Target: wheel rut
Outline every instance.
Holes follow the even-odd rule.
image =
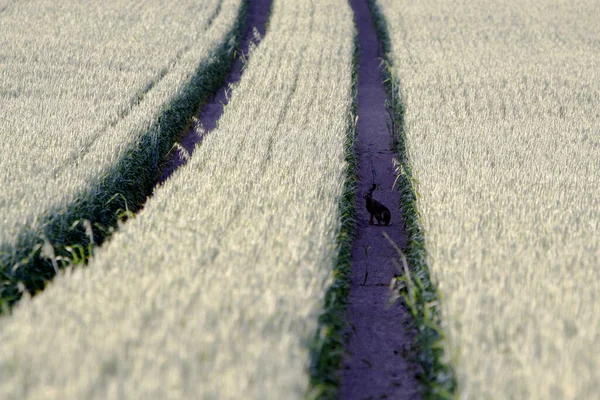
[[[241,55],[237,56],[229,73],[223,85],[208,101],[200,110],[190,128],[185,132],[180,141],[176,144],[161,168],[161,174],[156,184],[155,189],[167,180],[176,170],[185,165],[194,152],[196,145],[202,141],[203,137],[214,129],[223,113],[224,107],[228,102],[235,84],[240,80],[243,73],[244,62],[249,56],[251,44],[258,45],[255,30],[259,33],[260,37],[264,37],[268,20],[270,15],[272,0],[249,0],[245,32],[241,42],[240,51]]]
[[[357,172],[358,180],[357,184],[355,237],[352,247],[352,268],[347,313],[348,326],[346,333],[347,344],[339,393],[339,398],[344,400],[391,399],[420,399],[417,377],[420,368],[406,357],[412,352],[415,332],[411,330],[411,316],[401,303],[389,304],[390,291],[388,287],[392,279],[398,272],[393,262],[399,255],[390,242],[383,236],[384,232],[398,247],[403,248],[407,240],[400,204],[399,192],[393,188],[397,176],[394,164],[396,153],[392,145],[392,136],[388,128],[389,118],[386,108],[387,96],[383,82],[385,78],[381,67],[382,53],[368,4],[368,0],[349,0],[355,14],[360,54],[358,81],[358,122],[355,149],[358,162]],[[391,222],[389,226],[369,225],[370,214],[366,211],[364,195],[375,183],[379,188],[373,192],[373,197],[391,210]]]

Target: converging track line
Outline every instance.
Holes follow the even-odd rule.
[[[393,260],[398,258],[397,252],[383,235],[387,234],[399,247],[403,247],[407,240],[400,208],[399,192],[393,189],[396,176],[393,160],[396,156],[387,124],[388,116],[385,106],[386,97],[381,66],[381,49],[369,9],[367,0],[351,0],[359,38],[360,59],[358,81],[358,130],[355,147],[358,161],[358,178],[356,204],[357,215],[352,253],[352,268],[349,299],[347,310],[348,325],[347,334],[348,339],[347,354],[344,363],[339,398],[344,400],[365,399],[420,399],[417,378],[418,366],[406,359],[412,348],[414,333],[410,329],[411,316],[399,302],[388,307],[389,295],[388,285],[397,273]],[[373,193],[373,198],[384,204],[391,212],[391,222],[389,226],[369,225],[370,213],[366,210],[363,195],[369,192],[374,183],[379,186]]]
[[[230,72],[221,88],[209,100],[202,108],[198,114],[196,120],[174,148],[162,167],[161,175],[155,186],[159,186],[164,182],[178,169],[183,166],[192,155],[197,144],[202,141],[203,137],[214,129],[223,113],[224,107],[229,101],[234,85],[240,80],[243,73],[244,60],[248,59],[251,42],[258,46],[255,36],[255,29],[263,39],[265,35],[267,22],[269,18],[272,0],[249,0],[248,6],[246,28],[240,47],[241,55],[237,56]]]

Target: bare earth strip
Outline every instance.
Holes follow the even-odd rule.
[[[248,0],[246,29],[235,61],[223,85],[202,108],[197,118],[189,129],[173,149],[165,163],[162,167],[160,177],[157,183],[159,185],[163,183],[179,168],[185,164],[193,154],[196,146],[206,134],[216,128],[217,123],[230,99],[235,85],[240,79],[243,73],[244,61],[248,59],[251,50],[259,43],[261,38],[265,35],[267,22],[269,17],[272,0]]]
[[[384,77],[380,68],[381,58],[380,47],[366,0],[352,0],[352,5],[358,30],[360,57],[358,85],[358,132],[355,147],[358,159],[358,184],[356,233],[352,254],[352,275],[348,308],[348,345],[340,391],[340,399],[420,399],[416,377],[418,366],[405,359],[411,350],[414,333],[410,332],[411,316],[399,301],[389,307],[390,294],[389,285],[392,279],[398,272],[392,261],[398,258],[398,253],[383,235],[384,231],[398,246],[403,247],[407,240],[401,213],[399,209],[399,192],[392,188],[396,178],[393,161],[396,155],[386,123],[389,119],[385,107],[386,93],[383,83]],[[390,226],[369,225],[369,217],[362,195],[368,191],[374,182],[381,186],[372,196],[387,206],[391,211],[392,218]]]

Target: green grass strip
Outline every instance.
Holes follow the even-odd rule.
[[[415,341],[415,357],[422,369],[419,376],[423,397],[427,399],[450,399],[456,396],[456,380],[453,368],[449,363],[443,346],[444,332],[439,310],[440,296],[436,286],[431,280],[427,263],[425,237],[416,201],[418,196],[406,145],[406,133],[404,129],[404,121],[405,109],[397,78],[393,72],[393,66],[391,58],[391,43],[385,19],[375,0],[369,0],[369,7],[374,20],[377,33],[385,54],[384,61],[387,67],[385,72],[387,77],[385,84],[398,131],[396,143],[399,163],[397,183],[400,193],[400,206],[403,212],[408,238],[407,246],[404,250],[411,276],[397,277],[398,295],[403,300],[413,318],[417,334]]]
[[[233,57],[245,28],[248,1],[244,1],[233,29],[212,57],[201,63],[189,83],[165,109],[155,123],[139,141],[130,145],[122,158],[106,172],[105,176],[97,185],[92,185],[78,195],[77,200],[66,207],[50,210],[42,217],[39,229],[24,228],[19,235],[16,246],[0,244],[0,314],[7,312],[21,298],[25,289],[32,295],[44,289],[46,283],[54,277],[59,268],[87,262],[93,254],[94,248],[110,237],[120,221],[124,221],[142,208],[158,177],[161,164],[169,151],[189,125],[192,117],[197,111],[222,84],[233,63]]]

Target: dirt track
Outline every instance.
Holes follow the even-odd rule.
[[[168,179],[176,170],[185,164],[194,151],[196,144],[200,142],[203,136],[213,130],[216,126],[217,122],[223,113],[223,108],[227,103],[232,91],[232,86],[239,81],[242,75],[243,64],[242,57],[237,56],[232,68],[223,85],[217,92],[201,109],[197,116],[197,120],[183,136],[179,144],[179,148],[171,151],[169,158],[162,167],[161,175],[157,183],[157,187]],[[254,28],[260,33],[261,37],[265,36],[267,22],[270,14],[272,0],[254,0],[248,2],[248,12],[245,32],[241,42],[241,52],[247,57],[250,44],[254,39]]]
[[[358,128],[356,151],[359,163],[358,168],[356,237],[353,246],[352,277],[348,310],[349,329],[347,333],[349,342],[340,391],[340,399],[420,399],[416,376],[418,366],[406,360],[406,356],[412,347],[413,334],[409,329],[410,315],[398,302],[387,309],[389,294],[388,285],[397,271],[391,259],[399,258],[394,249],[382,235],[384,231],[399,247],[403,247],[407,239],[401,214],[399,210],[399,192],[392,189],[396,176],[393,164],[395,154],[391,146],[391,137],[386,124],[389,120],[385,107],[386,94],[383,83],[384,78],[380,65],[382,54],[366,0],[351,0],[359,35],[360,57],[358,89]],[[372,196],[390,209],[392,217],[390,226],[370,226],[363,196],[375,182],[381,187]]]

